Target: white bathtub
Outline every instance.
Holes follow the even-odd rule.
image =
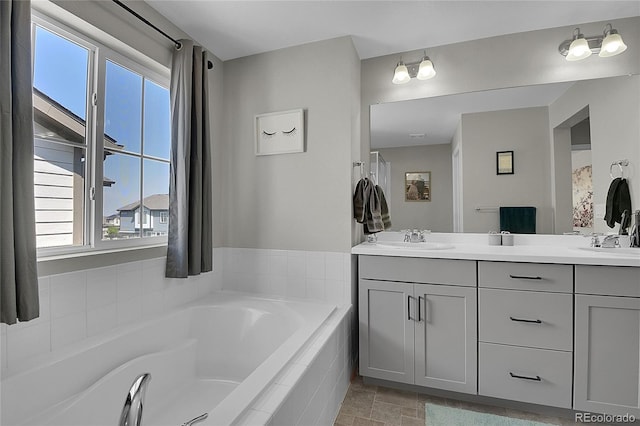
[[[139,374],[147,372],[153,374],[145,398],[143,425],[179,425],[206,412],[210,417],[199,425],[231,425],[235,422],[309,339],[333,311],[333,307],[319,304],[262,299],[239,294],[222,292],[213,294],[195,304],[155,319],[128,328],[115,330],[97,339],[93,338],[62,352],[52,354],[38,366],[10,372],[1,382],[2,398],[0,425],[58,425],[63,426],[116,425],[129,387]]]

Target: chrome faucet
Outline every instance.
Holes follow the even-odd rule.
[[[611,248],[620,247],[620,245],[619,241],[620,235],[608,235],[602,240],[601,245],[602,248]]]
[[[404,242],[410,242],[414,243],[419,242],[424,242],[426,241],[425,236],[425,234],[428,234],[432,231],[428,230],[423,230],[421,231],[417,229],[412,229],[414,230],[403,230],[404,233],[405,231]]]
[[[144,373],[135,379],[127,395],[120,417],[119,426],[141,426],[142,422],[143,403],[147,387],[151,379],[151,373]]]

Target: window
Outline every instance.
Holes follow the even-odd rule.
[[[160,212],[160,223],[163,224],[168,224],[169,215],[168,212]]]
[[[170,114],[168,82],[169,71],[158,65],[152,69],[148,66],[149,59],[123,55],[78,32],[38,14],[33,15],[34,90],[34,165],[37,248],[46,250],[63,251],[93,247],[102,248],[165,242],[168,230],[168,208],[170,129]]]

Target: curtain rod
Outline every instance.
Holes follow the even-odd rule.
[[[124,4],[119,0],[111,0],[115,3],[144,23],[158,32],[166,38],[173,42],[177,50],[183,46],[180,42],[170,36],[162,30],[153,24],[145,18]],[[207,65],[208,69],[212,69],[214,64],[210,61],[207,61]]]

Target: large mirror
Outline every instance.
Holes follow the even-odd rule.
[[[623,174],[630,182],[634,210],[638,208],[638,162],[640,154],[640,76],[634,75],[525,87],[510,88],[373,105],[371,109],[371,147],[387,164],[388,176],[387,195],[393,230],[412,228],[429,229],[435,232],[487,232],[500,230],[500,207],[535,207],[535,232],[544,234],[583,233],[612,231],[603,220],[608,189],[612,179]],[[406,202],[405,173],[429,169],[431,192],[429,203]],[[498,152],[512,152],[513,173],[497,173]],[[620,160],[630,160],[628,165],[616,165]]]

